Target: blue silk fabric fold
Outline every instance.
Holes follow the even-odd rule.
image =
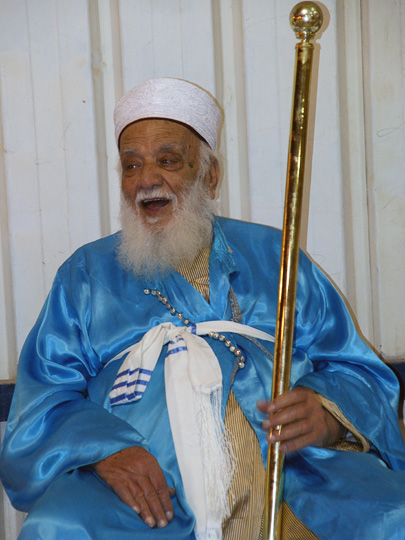
[[[109,362],[115,355],[141,339],[151,327],[166,321],[182,325],[156,297],[144,294],[144,288],[157,289],[190,321],[229,320],[232,315],[228,292],[231,285],[243,313],[242,323],[275,335],[281,233],[275,229],[217,217],[214,227],[214,242],[210,257],[210,304],[176,271],[159,280],[140,280],[122,269],[115,256],[119,233],[82,247],[59,269],[47,301],[24,346],[19,366],[18,379],[1,454],[1,478],[14,506],[29,513],[19,538],[52,540],[91,539],[193,539],[194,518],[185,497],[175,453],[165,399],[164,372],[164,347],[142,401],[110,408],[108,395],[122,360]],[[299,268],[291,386],[306,385],[334,401],[355,427],[372,443],[368,454],[311,448],[287,455],[285,498],[295,514],[323,540],[405,539],[405,472],[405,452],[397,420],[398,384],[394,375],[359,337],[344,303],[324,274],[301,252]],[[157,458],[169,484],[177,489],[173,502],[177,516],[164,530],[149,529],[87,465],[132,445],[143,446]],[[247,367],[238,371],[231,388],[258,437],[265,462],[268,446],[261,425],[264,416],[256,409],[256,400],[271,397],[272,361],[256,344],[241,336],[228,333],[227,337],[243,351]],[[227,401],[235,357],[221,342],[206,337],[218,358],[223,372],[223,404]],[[272,355],[272,344],[261,343]]]

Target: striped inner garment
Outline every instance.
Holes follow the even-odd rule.
[[[225,419],[225,429],[229,431],[236,462],[236,468],[228,498],[231,509],[231,514],[223,523],[223,540],[263,540],[263,534],[262,528],[263,522],[265,471],[258,439],[252,427],[246,418],[231,390],[227,401]],[[200,292],[207,302],[209,302],[209,262],[210,246],[204,248],[192,263],[182,262],[177,269],[182,276]],[[284,501],[281,510],[283,515],[282,526],[282,540],[319,540],[293,513]]]

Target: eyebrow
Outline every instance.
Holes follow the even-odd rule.
[[[163,152],[174,151],[181,152],[183,156],[187,156],[187,151],[186,146],[180,143],[168,143],[157,148],[155,155]],[[121,156],[138,156],[140,152],[139,152],[137,148],[129,148],[121,151]]]
[[[158,148],[158,153],[160,152],[173,151],[181,151],[185,156],[187,152],[186,147],[186,146],[182,144],[178,143],[169,143],[171,144],[162,145],[162,146]]]

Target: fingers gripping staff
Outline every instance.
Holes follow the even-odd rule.
[[[326,447],[336,442],[343,434],[344,428],[323,405],[317,394],[310,388],[298,387],[278,397],[272,402],[266,400],[258,402],[258,408],[270,416],[261,424],[265,430],[270,430],[267,440],[271,443],[280,443],[280,451],[285,452],[295,451],[308,446]]]

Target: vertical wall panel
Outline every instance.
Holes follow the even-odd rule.
[[[221,150],[225,157],[225,171],[221,199],[222,207],[225,215],[237,219],[250,220],[249,178],[247,136],[246,101],[245,84],[243,16],[242,1],[223,0],[216,5],[214,11],[214,38],[217,61],[216,70],[216,96],[223,108],[225,118],[221,141]]]
[[[405,278],[405,251],[404,247],[405,229],[405,176],[404,97],[405,81],[403,75],[404,52],[401,48],[401,34],[405,29],[401,27],[401,5],[404,10],[403,2],[380,3],[377,10],[375,3],[370,1],[362,1],[365,62],[365,79],[367,175],[370,222],[372,287],[373,297],[375,346],[388,358],[403,357],[405,346],[404,332]]]
[[[182,56],[182,63],[184,78],[191,81],[195,81],[215,95],[215,62],[216,60],[213,39],[213,10],[210,0],[191,1],[189,0],[181,0],[180,4],[181,22]]]
[[[154,2],[144,2],[141,0],[120,0],[120,22],[122,51],[123,69],[124,91],[126,91],[144,79],[150,78],[156,76],[154,62],[155,48],[153,26],[153,14]]]
[[[168,70],[173,73],[183,73],[182,50],[182,45],[181,6],[179,2],[174,4],[169,0],[151,1],[152,7],[151,20],[153,31],[153,44],[154,54],[153,59],[154,73],[161,74]]]
[[[311,195],[309,213],[307,248],[318,264],[322,266],[345,295],[346,291],[346,277],[345,272],[346,256],[344,246],[344,231],[343,227],[345,219],[343,202],[340,133],[341,126],[339,114],[338,81],[340,76],[337,63],[337,45],[341,30],[337,28],[336,10],[340,8],[340,3],[335,1],[324,2],[330,12],[326,14],[325,29],[319,39],[319,57],[315,54],[314,75],[314,86],[317,82],[316,93],[311,96],[312,101],[316,103],[316,117],[311,120],[315,123],[313,135],[313,150],[311,188]],[[319,58],[319,67],[316,59]]]
[[[99,189],[99,208],[102,236],[107,235],[119,229],[118,209],[119,205],[119,182],[116,168],[117,162],[117,153],[114,134],[113,111],[116,102],[122,94],[122,77],[120,35],[119,4],[112,0],[98,0],[89,3],[89,22],[91,45],[92,67],[94,84],[92,98],[95,116],[93,137],[96,145],[96,173]]]
[[[11,260],[11,277],[7,278],[8,287],[12,282],[14,306],[8,309],[2,330],[11,324],[15,324],[18,351],[37,316],[59,265],[80,245],[100,236],[97,163],[96,155],[89,28],[86,0],[77,0],[68,3],[55,1],[25,2],[20,0],[16,2],[2,2],[2,10],[7,9],[7,16],[2,16],[0,22],[1,113],[4,150],[3,161],[4,179],[3,191],[7,194],[2,201],[2,236],[7,233]],[[16,356],[11,351],[1,363],[0,378],[15,377]],[[3,273],[7,270],[4,243],[2,247]],[[8,331],[8,336],[13,341],[13,331]]]
[[[1,114],[2,110],[1,103],[1,93],[0,96],[0,359],[3,360],[0,364],[0,380],[15,377],[16,342],[15,337],[15,323],[11,264],[8,219],[8,201],[4,155],[4,149],[2,128],[3,124]]]
[[[67,2],[63,1],[58,2],[57,18],[61,97],[61,125],[63,133],[62,141],[64,154],[66,182],[70,252],[76,249],[82,244],[100,237],[100,225],[98,176],[96,144],[95,111],[93,100],[93,81],[91,65],[91,45],[89,31],[88,1],[84,0],[71,0]]]
[[[294,70],[295,46],[298,41],[290,27],[289,16],[293,4],[281,0],[269,2],[260,0],[253,3],[245,1],[245,50],[249,143],[249,161],[252,220],[278,227],[282,226],[283,207]],[[303,229],[308,224],[308,233],[302,244],[334,280],[341,289],[345,292],[345,257],[343,241],[343,202],[341,184],[340,148],[339,133],[340,127],[337,90],[338,72],[336,54],[337,39],[335,9],[335,1],[324,2],[330,13],[331,21],[328,26],[329,12],[325,11],[327,28],[318,39],[314,55],[313,80],[313,91],[311,97],[311,117],[308,134],[308,154],[313,147],[314,158],[306,163],[306,191],[304,203]]]
[[[249,169],[249,174],[252,220],[281,228],[283,216],[285,175],[287,155],[290,107],[291,103],[293,60],[295,40],[286,18],[277,16],[276,1],[258,0],[256,9],[252,2],[244,2],[244,23],[245,44],[244,48],[246,80],[247,114]],[[281,58],[279,47],[279,33],[288,35],[287,46],[280,46],[284,53]],[[284,64],[288,65],[287,81],[280,79],[280,67]]]
[[[340,134],[341,145],[342,187],[344,202],[344,239],[346,267],[346,296],[356,316],[361,329],[370,342],[374,344],[373,323],[373,308],[371,290],[369,227],[365,146],[363,79],[363,59],[360,3],[356,0],[344,0],[336,12],[336,25],[339,37],[337,50],[339,73],[338,81],[339,95],[339,108],[341,125]]]
[[[212,18],[211,3],[207,0],[180,0],[173,2],[166,0],[154,0],[147,2],[140,0],[121,0],[120,5],[124,90],[128,89],[148,78],[165,76],[186,78],[206,88],[211,92],[215,93]]]
[[[57,21],[57,5],[51,0],[38,3],[27,2],[28,34],[30,53],[30,68],[34,115],[38,191],[39,199],[38,209],[41,222],[43,269],[46,289],[50,286],[59,263],[58,252],[65,256],[70,253],[70,234],[68,218],[68,201],[66,181],[66,168],[63,135],[63,125],[60,72],[58,32]]]
[[[32,89],[28,18],[25,1],[21,0],[13,1],[3,2],[3,10],[7,7],[7,16],[0,17],[0,43],[1,97],[4,146],[4,165],[7,183],[8,221],[9,225],[13,291],[16,306],[15,315],[17,341],[19,349],[26,333],[35,320],[38,310],[45,297],[45,286],[43,272],[43,259],[42,230],[39,207],[39,192],[37,180],[37,159],[35,135],[35,122]],[[11,376],[15,375],[16,358],[13,358],[14,370]]]

